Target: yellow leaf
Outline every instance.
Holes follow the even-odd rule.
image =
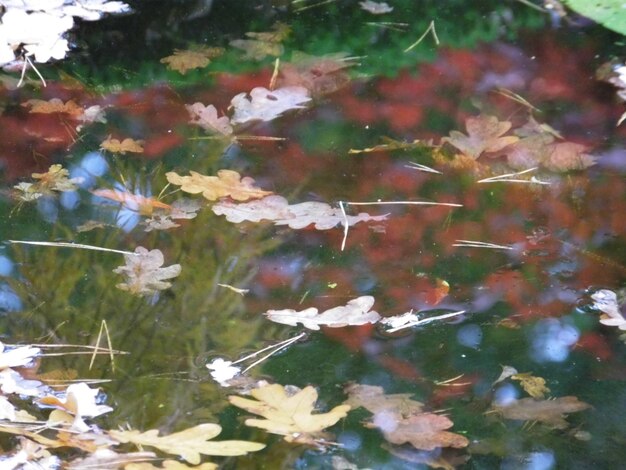
[[[34,99],[29,100],[22,104],[22,106],[31,106],[30,113],[40,113],[44,114],[59,113],[64,113],[76,116],[81,116],[84,112],[83,108],[72,100],[70,100],[65,103],[61,100],[57,98],[53,98],[49,101]]]
[[[546,393],[550,393],[550,389],[545,385],[546,381],[540,377],[535,377],[528,373],[519,373],[511,376],[512,379],[519,381],[522,387],[531,397],[539,399],[543,399]]]
[[[273,433],[287,436],[316,433],[334,424],[346,416],[351,407],[347,405],[337,406],[327,413],[313,414],[315,403],[318,397],[317,391],[311,386],[306,387],[294,394],[288,394],[284,387],[278,383],[255,389],[250,392],[255,399],[253,400],[237,396],[230,396],[229,400],[233,405],[266,418],[265,420],[257,419],[247,419],[244,424],[261,428]]]
[[[264,191],[254,186],[254,179],[247,177],[241,178],[238,172],[224,169],[218,171],[217,176],[206,176],[193,171],[190,172],[190,176],[181,176],[174,172],[170,172],[166,173],[167,180],[172,184],[181,186],[182,190],[189,193],[194,194],[202,193],[205,198],[212,201],[226,197],[239,201],[262,198],[273,193],[270,191]]]
[[[177,461],[171,460],[166,460],[162,462],[163,467],[158,467],[147,462],[137,463],[132,463],[124,467],[124,470],[185,470],[189,469],[200,470],[216,470],[218,467],[218,465],[213,463],[204,463],[197,466],[189,466],[183,463]]]
[[[238,440],[209,442],[209,440],[221,433],[221,425],[206,423],[166,436],[159,436],[159,430],[150,430],[143,433],[136,430],[122,431],[111,430],[107,432],[111,437],[121,443],[132,443],[137,445],[154,447],[164,452],[177,455],[192,464],[196,465],[200,463],[200,455],[235,456],[263,449],[265,445],[260,443]]]
[[[141,153],[144,151],[142,145],[142,141],[137,141],[131,138],[127,138],[122,141],[109,137],[101,143],[100,148],[109,151],[113,153],[120,153],[125,154],[126,152]]]
[[[186,74],[187,71],[192,69],[205,67],[210,63],[211,59],[223,54],[224,50],[223,48],[213,47],[204,47],[193,50],[175,50],[173,54],[160,60],[161,63],[166,63],[169,69],[178,71],[182,74]]]

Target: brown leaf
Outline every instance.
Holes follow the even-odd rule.
[[[172,184],[180,186],[182,190],[188,193],[195,194],[201,193],[207,199],[213,201],[221,198],[228,197],[238,201],[245,201],[251,199],[262,198],[273,193],[270,191],[264,191],[254,186],[254,180],[249,177],[242,178],[238,172],[224,169],[218,171],[217,176],[206,176],[190,170],[190,176],[181,176],[174,172],[170,172],[166,173],[167,180]]]
[[[48,101],[35,99],[31,99],[22,104],[22,106],[31,107],[29,113],[41,113],[45,114],[58,113],[64,113],[69,114],[75,117],[79,117],[83,115],[84,109],[72,100],[70,100],[65,103],[61,100],[57,98],[53,98]]]
[[[161,63],[167,64],[168,68],[179,72],[184,75],[191,69],[202,68],[207,66],[213,58],[217,57],[223,54],[224,50],[223,48],[215,47],[203,47],[190,50],[180,50],[176,49],[173,54],[160,60]]]
[[[218,117],[217,110],[213,105],[204,106],[202,103],[198,102],[191,105],[185,105],[191,117],[190,123],[197,125],[208,131],[218,133],[227,136],[233,134],[233,129],[230,123],[230,119],[226,116]]]
[[[139,153],[143,153],[144,150],[142,145],[143,143],[142,141],[138,141],[131,138],[126,138],[122,141],[109,137],[101,143],[100,148],[109,151],[113,153],[118,153],[125,154],[126,152]]]
[[[480,115],[477,117],[470,117],[466,121],[467,136],[457,131],[450,131],[450,137],[442,138],[442,142],[448,142],[455,147],[471,158],[476,159],[484,152],[495,152],[500,150],[507,146],[516,142],[520,139],[515,136],[501,136],[511,128],[511,123],[508,121],[499,121],[497,117],[486,115]]]
[[[279,76],[277,80],[278,87],[284,87],[297,86],[306,88],[312,96],[320,96],[337,91],[349,83],[350,78],[344,69],[352,66],[356,63],[348,57],[348,54],[342,53],[331,54],[319,57],[307,55],[302,53],[297,54],[294,52],[291,63],[287,63],[281,64]]]
[[[124,254],[126,264],[115,269],[113,272],[126,276],[126,282],[115,285],[117,288],[128,291],[132,294],[137,295],[149,295],[171,287],[171,283],[165,280],[179,276],[182,267],[178,264],[165,267],[161,267],[164,262],[163,254],[160,250],[156,249],[149,251],[145,248],[140,246],[135,249],[135,254]]]
[[[423,404],[410,398],[413,394],[385,394],[383,388],[379,386],[375,386],[358,384],[351,384],[344,389],[349,395],[348,401],[344,402],[354,408],[363,407],[375,415],[382,412],[395,414],[402,418],[417,414],[422,412]]]
[[[539,421],[561,430],[569,425],[564,419],[566,414],[582,411],[591,407],[589,404],[578,400],[576,396],[566,396],[548,400],[536,400],[532,398],[526,398],[514,401],[507,405],[493,405],[493,410],[498,412],[503,416],[508,419],[530,421]]]
[[[237,396],[229,396],[230,403],[247,411],[261,416],[266,419],[249,419],[245,420],[245,425],[261,428],[273,433],[286,436],[286,440],[309,436],[314,438],[315,434],[333,425],[341,419],[345,417],[350,409],[350,405],[340,405],[325,413],[313,414],[318,395],[314,387],[308,386],[301,390],[296,387],[284,387],[278,383],[251,390],[250,393],[254,400]],[[300,442],[307,442],[305,438]]]
[[[511,375],[511,378],[520,382],[520,384],[525,391],[532,397],[538,399],[543,399],[546,393],[550,393],[550,389],[545,385],[546,382],[544,378],[532,376],[530,373],[519,373]]]

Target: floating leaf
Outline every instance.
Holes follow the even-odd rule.
[[[142,141],[137,141],[131,138],[126,138],[121,141],[110,137],[109,137],[101,143],[100,148],[109,151],[113,153],[118,153],[125,154],[126,152],[137,153],[143,153],[144,150],[142,145]]]
[[[457,131],[450,131],[450,137],[444,137],[441,141],[449,143],[471,158],[476,159],[484,152],[496,152],[511,144],[516,142],[520,139],[515,136],[501,136],[511,128],[511,123],[508,121],[499,121],[495,116],[480,115],[477,117],[470,117],[466,121],[467,136]]]
[[[493,410],[498,412],[507,419],[530,421],[539,421],[549,425],[557,429],[564,429],[568,424],[564,418],[566,414],[582,411],[591,407],[589,404],[578,400],[576,396],[567,396],[546,400],[536,400],[533,398],[526,398],[514,401],[506,405],[493,405]]]
[[[261,428],[273,433],[283,435],[287,441],[314,442],[315,434],[334,424],[346,416],[350,409],[350,405],[340,405],[325,413],[313,414],[318,395],[314,387],[308,386],[301,390],[296,387],[289,387],[289,393],[281,384],[274,384],[251,390],[250,393],[254,400],[237,396],[229,396],[230,403],[249,412],[262,416],[265,420],[257,419],[249,419],[245,420],[245,425]]]
[[[115,285],[120,289],[128,291],[135,295],[149,295],[171,287],[171,283],[164,280],[176,277],[181,273],[181,266],[177,264],[165,267],[161,267],[164,262],[163,254],[160,250],[156,249],[148,251],[146,248],[140,246],[135,249],[135,254],[124,254],[126,264],[115,269],[113,272],[126,276],[126,282]]]
[[[30,113],[40,113],[44,114],[61,113],[69,114],[76,117],[82,116],[84,112],[83,108],[72,100],[65,102],[57,98],[53,98],[48,101],[36,99],[31,99],[22,104],[21,106],[30,107]]]
[[[213,463],[203,463],[199,465],[189,466],[181,462],[173,460],[166,460],[162,462],[162,466],[156,466],[150,463],[145,462],[143,463],[133,463],[125,466],[123,470],[187,470],[191,469],[196,470],[217,470],[219,466]]]
[[[211,208],[216,215],[225,215],[228,221],[238,223],[245,221],[256,222],[263,220],[269,220],[278,225],[286,225],[294,229],[301,229],[313,224],[316,229],[321,230],[331,229],[339,224],[345,225],[346,221],[350,226],[360,222],[385,220],[388,216],[372,216],[366,213],[360,213],[356,216],[344,215],[340,208],[334,208],[325,203],[317,202],[307,202],[290,205],[283,196],[274,195],[255,201],[240,204],[236,204],[229,201],[220,201]]]
[[[207,199],[213,201],[221,198],[228,197],[240,201],[245,201],[250,199],[261,198],[273,193],[270,191],[264,191],[254,186],[254,180],[249,177],[241,178],[240,174],[236,171],[223,169],[218,171],[217,176],[206,176],[190,170],[190,176],[181,176],[174,172],[170,172],[166,173],[166,177],[169,183],[180,186],[182,191],[193,194],[201,193]]]
[[[408,393],[398,394],[385,394],[384,390],[381,386],[377,386],[358,384],[351,384],[344,389],[349,395],[348,401],[344,402],[354,408],[363,407],[375,415],[381,413],[393,413],[403,417],[410,416],[422,412],[423,404],[410,398],[413,395]]]
[[[191,117],[190,123],[197,125],[208,131],[218,133],[227,136],[233,134],[233,129],[230,124],[230,120],[227,116],[218,117],[217,110],[213,105],[204,106],[201,102],[197,102],[192,105],[185,105]]]
[[[232,98],[231,105],[234,109],[234,113],[231,120],[231,124],[240,124],[255,120],[266,121],[273,120],[288,110],[306,108],[303,104],[311,101],[306,88],[298,86],[289,86],[271,91],[263,87],[257,87],[251,90],[249,94],[245,93],[241,93]]]
[[[5,344],[0,341],[0,370],[12,367],[21,367],[26,366],[33,361],[35,357],[39,356],[41,352],[40,348],[29,346],[12,347],[7,349]]]
[[[280,43],[290,34],[291,29],[285,24],[278,22],[273,27],[274,31],[268,32],[249,32],[245,34],[249,39],[238,39],[230,42],[231,46],[244,50],[246,53],[244,59],[261,60],[269,55],[278,57],[283,54],[284,48]]]
[[[377,2],[370,0],[366,0],[364,1],[358,2],[362,9],[370,13],[378,15],[387,13],[393,11],[393,7],[392,7],[385,2]]]
[[[23,182],[14,187],[21,192],[18,197],[25,201],[30,201],[38,198],[44,195],[49,195],[54,191],[60,192],[73,191],[77,190],[79,184],[83,181],[83,177],[69,178],[69,170],[63,168],[61,164],[55,164],[50,166],[46,173],[32,173],[31,177],[38,181],[33,183]]]
[[[181,226],[173,221],[175,220],[186,219],[192,219],[196,217],[201,206],[198,201],[184,198],[172,203],[169,209],[157,209],[153,211],[152,216],[144,221],[146,227],[144,231],[148,232],[154,230],[165,230]]]
[[[86,457],[72,460],[66,468],[70,470],[105,469],[117,469],[123,466],[124,470],[134,469],[137,470],[142,468],[143,463],[138,464],[135,462],[143,462],[147,460],[155,460],[157,455],[151,452],[117,453],[107,448],[100,448]],[[145,469],[157,468],[149,466]]]
[[[616,326],[621,330],[626,330],[626,320],[621,312],[616,293],[607,289],[602,289],[592,294],[591,298],[594,302],[592,307],[604,313],[600,318],[600,323],[609,326]]]
[[[200,455],[229,456],[242,455],[263,449],[265,445],[260,443],[236,440],[211,442],[209,440],[220,434],[222,427],[216,424],[205,423],[179,432],[164,436],[159,436],[159,430],[150,430],[142,433],[136,430],[123,431],[109,430],[109,435],[120,443],[132,443],[136,445],[154,447],[164,452],[180,456],[189,463],[196,465],[200,463]]]
[[[299,312],[292,309],[278,310],[270,310],[264,313],[268,319],[274,322],[294,326],[301,322],[304,327],[314,330],[319,330],[321,325],[334,328],[348,326],[362,325],[370,323],[375,323],[380,319],[380,315],[376,312],[370,310],[374,303],[374,298],[370,296],[362,296],[348,302],[346,306],[341,306],[330,309],[320,313],[317,308],[309,308]]]
[[[123,191],[115,189],[96,189],[91,191],[92,194],[99,197],[118,202],[125,206],[125,207],[142,215],[151,215],[156,208],[167,210],[171,210],[172,206],[156,199],[144,196],[140,194],[134,194],[128,191]]]
[[[350,79],[345,69],[354,65],[355,63],[346,53],[339,53],[322,56],[312,56],[302,53],[293,52],[292,57],[292,62],[281,64],[279,76],[276,84],[280,87],[291,87],[296,86],[306,88],[312,96],[319,96],[334,92],[348,84]]]
[[[167,64],[168,69],[177,71],[184,75],[188,71],[193,69],[206,67],[210,63],[211,59],[218,57],[224,53],[224,49],[217,47],[201,47],[190,50],[180,50],[176,49],[173,54],[161,59],[160,62]]]
[[[538,399],[543,399],[546,393],[550,393],[550,389],[545,385],[546,381],[540,377],[536,377],[529,373],[518,373],[511,375],[512,379],[520,382],[520,384],[525,391],[532,397]]]

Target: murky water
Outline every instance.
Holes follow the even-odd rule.
[[[128,33],[133,58],[143,37],[157,45],[135,69],[120,64],[121,49],[85,50],[93,59],[72,59],[61,66],[65,73],[47,84],[1,89],[0,156],[4,177],[0,202],[0,276],[1,340],[7,344],[40,344],[45,354],[64,353],[39,359],[21,375],[52,385],[51,380],[95,380],[112,412],[87,421],[102,430],[124,427],[167,434],[207,422],[223,426],[219,439],[242,439],[268,444],[265,449],[245,456],[205,458],[231,468],[339,468],[338,456],[360,468],[414,468],[428,464],[442,468],[619,468],[624,456],[625,348],[618,326],[603,325],[592,297],[600,288],[618,292],[617,315],[626,272],[625,228],[625,126],[615,126],[623,110],[612,86],[594,77],[613,41],[564,25],[468,48],[427,45],[421,53],[434,60],[404,64],[397,73],[360,74],[377,68],[372,57],[349,62],[317,62],[309,76],[302,68],[293,73],[309,90],[313,100],[276,118],[237,125],[233,138],[192,125],[185,104],[213,104],[221,117],[235,95],[271,85],[274,62],[243,72],[241,61],[219,62],[219,73],[208,67],[182,77],[157,60],[172,53],[160,35]],[[241,386],[222,387],[211,378],[206,364],[219,357],[232,361],[306,331],[306,335],[244,374],[253,381],[317,388],[321,413],[345,402],[349,384],[380,386],[386,394],[404,393],[423,403],[423,412],[445,414],[453,424],[448,430],[468,440],[453,450],[438,433],[433,448],[410,444],[413,427],[404,442],[393,442],[399,421],[356,407],[328,431],[326,449],[282,441],[282,437],[243,424],[250,413],[230,405],[226,397],[243,393]],[[214,212],[217,204],[244,204],[224,196],[221,203],[181,191],[165,173],[215,175],[222,169],[236,170],[261,189],[284,197],[292,204],[315,201],[328,204],[337,218],[334,228],[322,231],[309,222],[302,228],[266,221],[233,223]],[[373,296],[375,311],[386,317],[414,311],[422,318],[463,310],[464,314],[388,334],[380,323],[313,330],[271,322],[262,312],[284,309],[333,309],[361,296]],[[139,246],[163,252],[165,266],[181,264],[179,276],[162,279],[172,287],[134,293],[117,286],[130,280],[112,271],[126,262],[123,253],[12,243],[8,240],[66,242],[132,253]],[[246,31],[268,31],[275,18],[291,21],[298,41],[304,13],[283,17],[280,9],[259,8],[258,24],[231,24],[242,17],[217,4],[209,15],[191,19],[193,25],[222,23],[195,41],[224,46],[219,34],[241,38]],[[107,121],[84,123],[73,112],[35,113],[29,99],[53,100],[102,107]],[[451,131],[467,132],[478,115],[511,124],[501,132],[460,142]],[[44,173],[57,162],[78,180],[76,191],[58,190],[31,173]],[[141,140],[142,151],[121,153],[100,148],[106,137]],[[183,198],[195,200],[200,207],[195,218],[170,218],[172,203]],[[29,400],[9,396],[11,403],[45,421],[48,415]],[[539,139],[513,150],[497,141],[503,135]],[[356,223],[344,231],[344,217],[362,212],[387,218]],[[153,34],[159,23],[147,15],[131,20]],[[88,61],[116,65],[98,75],[89,73]],[[109,346],[118,352],[95,355],[81,346]],[[179,226],[154,230],[150,221],[166,218]],[[67,462],[87,453],[74,448],[58,454]],[[187,23],[175,21],[169,9],[167,27],[181,32]],[[545,389],[539,393],[525,374],[545,379]],[[517,418],[503,408],[514,403],[525,405]],[[567,397],[575,397],[591,407],[566,407]],[[7,437],[2,448],[10,454],[19,443]],[[21,181],[40,185],[21,192],[13,187]],[[504,365],[515,368],[519,374],[501,378]],[[104,23],[82,34],[102,35]],[[361,53],[346,44],[345,49],[317,51]],[[158,70],[158,82],[150,83],[150,70]],[[328,216],[312,211],[313,223]],[[508,173],[504,181],[481,181]],[[387,40],[372,36],[378,48]],[[413,205],[418,201],[452,205]]]

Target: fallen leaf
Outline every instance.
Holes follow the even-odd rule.
[[[41,349],[36,347],[28,346],[11,347],[7,349],[6,345],[0,342],[0,370],[12,367],[21,367],[26,366],[31,363],[34,359],[40,355]]]
[[[621,330],[626,330],[626,320],[621,312],[616,293],[607,289],[601,289],[592,294],[591,298],[594,302],[592,307],[604,313],[600,317],[600,323],[609,326],[616,326]]]
[[[25,201],[32,201],[44,195],[51,195],[53,191],[61,192],[74,191],[78,189],[78,185],[83,181],[83,177],[69,178],[69,170],[63,168],[61,164],[55,164],[50,166],[48,171],[44,173],[32,173],[32,178],[36,180],[34,183],[23,182],[13,187],[21,192],[18,197]]]
[[[278,22],[273,27],[273,31],[269,32],[247,32],[246,36],[251,39],[238,39],[230,41],[231,46],[244,50],[246,53],[244,59],[261,60],[269,55],[278,57],[284,52],[284,48],[280,43],[289,35],[291,31],[290,27],[282,23]]]
[[[164,262],[163,254],[160,250],[156,249],[148,251],[146,248],[140,246],[135,249],[135,254],[124,254],[126,264],[115,269],[113,272],[126,276],[126,282],[117,284],[116,287],[130,292],[135,295],[149,295],[171,287],[171,283],[165,280],[179,276],[181,270],[181,266],[176,264],[165,267],[161,267]]]
[[[532,397],[538,399],[543,399],[546,393],[550,393],[550,389],[545,385],[546,381],[540,377],[536,377],[529,373],[518,373],[511,375],[511,379],[518,381],[524,390]]]
[[[492,386],[497,384],[518,373],[517,369],[516,369],[511,366],[506,365],[504,366],[500,366],[502,367],[502,371],[500,375],[492,384]]]
[[[136,430],[122,431],[111,430],[107,433],[114,439],[121,443],[132,443],[138,446],[145,446],[154,447],[164,452],[177,455],[193,465],[198,465],[200,461],[200,455],[233,456],[242,455],[263,449],[265,445],[260,443],[236,440],[211,442],[210,440],[220,434],[222,427],[216,424],[206,423],[178,432],[164,436],[159,436],[159,430],[150,430],[142,433]]]
[[[377,312],[370,310],[374,303],[374,298],[370,296],[363,296],[349,301],[346,306],[341,306],[330,309],[320,313],[317,308],[309,308],[299,312],[292,309],[278,310],[269,310],[263,314],[270,320],[274,322],[293,326],[297,326],[298,323],[302,323],[304,327],[314,330],[319,330],[321,325],[334,328],[348,326],[362,325],[370,323],[375,323],[381,318]]]
[[[130,210],[135,211],[142,215],[151,215],[156,208],[168,210],[172,209],[171,205],[162,202],[156,199],[144,196],[140,194],[134,194],[128,191],[123,191],[115,189],[96,189],[91,191],[93,195],[120,203]]]
[[[283,435],[287,441],[298,440],[298,442],[314,442],[315,434],[333,425],[346,416],[350,409],[350,405],[340,405],[325,413],[313,414],[318,395],[314,387],[308,386],[301,390],[296,387],[284,387],[278,383],[251,390],[250,393],[255,400],[236,396],[229,396],[230,403],[249,412],[262,416],[265,420],[257,419],[249,419],[245,420],[245,425],[261,428],[273,433]]]
[[[476,159],[484,152],[496,152],[518,141],[520,137],[514,136],[501,136],[511,128],[511,123],[508,121],[499,121],[495,116],[481,115],[475,117],[470,117],[466,121],[467,136],[457,131],[450,131],[450,137],[444,137],[441,141],[449,143],[471,158]]]
[[[16,394],[28,396],[43,396],[49,389],[41,382],[37,380],[29,380],[25,379],[16,371],[10,368],[7,368],[0,371],[0,389],[4,395],[12,394]]]
[[[175,220],[188,219],[194,219],[201,207],[199,201],[183,198],[172,203],[169,209],[155,209],[152,214],[152,216],[143,222],[146,226],[145,231],[148,232],[154,230],[165,230],[181,226],[173,221]]]
[[[385,394],[384,390],[381,386],[376,386],[360,384],[349,384],[344,390],[349,396],[345,403],[349,405],[354,409],[359,407],[363,407],[375,415],[379,413],[395,413],[401,417],[405,417],[420,413],[422,413],[423,403],[413,400],[410,393],[394,394]]]
[[[223,169],[218,171],[217,176],[206,176],[190,170],[190,176],[181,176],[174,172],[170,172],[166,173],[166,177],[169,183],[180,186],[182,191],[193,194],[201,193],[207,199],[213,201],[221,198],[228,197],[238,201],[245,201],[250,199],[261,198],[273,193],[270,191],[264,191],[254,186],[254,180],[249,177],[241,178],[240,174],[236,171]]]
[[[161,59],[160,62],[167,64],[168,69],[177,71],[184,75],[188,71],[193,69],[206,67],[211,61],[211,59],[218,57],[224,53],[224,49],[219,47],[199,47],[199,48],[188,50],[180,50],[176,49],[173,54]]]
[[[362,9],[370,13],[378,15],[387,13],[393,11],[393,7],[392,7],[385,2],[377,2],[370,0],[360,1],[359,3]]]
[[[230,120],[227,116],[218,117],[217,110],[213,105],[204,106],[201,102],[197,102],[193,104],[185,106],[191,117],[190,123],[197,125],[210,132],[216,132],[225,136],[231,135],[233,133],[233,129],[230,124]]]
[[[290,87],[297,86],[306,88],[309,92],[311,96],[320,96],[334,92],[345,86],[350,82],[350,78],[344,69],[355,65],[354,60],[344,53],[339,53],[322,56],[312,56],[302,53],[297,53],[293,52],[291,62],[281,64],[280,71],[277,81],[278,87]]]
[[[35,99],[31,99],[22,104],[21,106],[30,107],[30,113],[40,113],[44,114],[61,113],[69,114],[75,117],[83,116],[84,109],[72,100],[65,102],[57,98],[53,98],[48,101]]]
[[[263,87],[257,87],[251,90],[249,94],[245,93],[241,93],[232,98],[231,102],[234,112],[230,122],[233,124],[242,124],[253,120],[268,121],[272,120],[289,110],[306,108],[303,104],[311,101],[307,89],[299,86],[289,86],[271,91]]]
[[[109,137],[101,143],[100,148],[108,151],[114,153],[118,153],[125,154],[126,152],[139,153],[143,153],[144,150],[142,144],[144,143],[141,141],[137,141],[131,138],[126,138],[121,141],[110,137]]]
[[[85,458],[79,458],[71,461],[65,468],[68,470],[107,469],[116,469],[124,467],[124,470],[133,469],[141,469],[141,466],[135,467],[135,465],[142,465],[134,462],[143,462],[147,460],[155,460],[157,455],[151,452],[118,453],[106,448],[99,448]],[[150,466],[146,469],[154,468]]]
[[[539,421],[558,429],[566,428],[568,425],[564,418],[566,414],[582,411],[591,407],[589,404],[578,400],[576,396],[568,396],[545,400],[537,400],[533,398],[526,398],[514,401],[506,405],[493,405],[492,409],[500,414],[507,419],[529,421]]]
[[[244,221],[257,222],[264,220],[272,221],[276,225],[286,225],[294,229],[302,229],[312,224],[319,230],[327,230],[333,228],[339,224],[345,225],[346,221],[350,227],[360,222],[385,220],[388,216],[372,216],[366,213],[360,213],[356,216],[344,215],[340,208],[334,208],[325,203],[317,202],[307,202],[291,205],[282,196],[274,195],[259,200],[246,203],[238,204],[227,201],[220,201],[211,208],[216,215],[225,215],[227,220],[234,223],[240,223]]]
[[[156,466],[147,462],[141,463],[132,463],[124,467],[124,470],[186,470],[190,469],[199,470],[217,470],[219,466],[213,463],[203,463],[199,465],[189,466],[181,462],[173,460],[166,460],[162,462],[162,466]]]

